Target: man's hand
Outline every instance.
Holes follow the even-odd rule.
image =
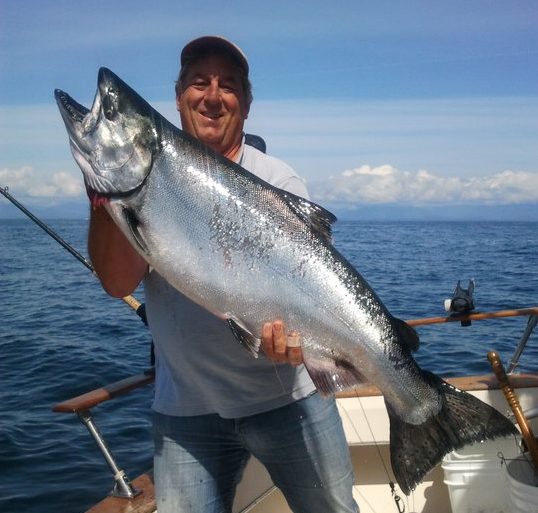
[[[272,360],[278,362],[285,362],[297,366],[303,362],[303,358],[299,340],[299,333],[295,332],[291,332],[287,333],[284,323],[278,320],[271,323],[264,323],[262,330],[262,347],[267,357]]]

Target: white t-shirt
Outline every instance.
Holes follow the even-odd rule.
[[[287,364],[276,364],[265,357],[261,349],[259,359],[254,358],[235,338],[226,322],[216,317],[188,299],[172,287],[156,271],[150,271],[144,280],[147,316],[155,344],[156,368],[155,395],[153,409],[159,413],[177,416],[189,416],[216,413],[225,418],[237,418],[252,415],[280,407],[311,394],[316,389],[303,365],[295,368]],[[287,164],[248,145],[244,145],[238,164],[273,185],[303,197],[308,197],[304,183]]]

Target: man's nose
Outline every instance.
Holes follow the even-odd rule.
[[[220,89],[219,85],[217,81],[211,81],[208,88],[207,87],[205,98],[206,96],[206,101],[209,101],[214,103],[216,102],[220,102],[221,97],[220,94]]]

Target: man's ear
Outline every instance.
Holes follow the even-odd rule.
[[[182,93],[179,81],[179,79],[176,83],[175,81],[175,86],[174,88],[176,100],[176,108],[179,113],[180,104],[180,100],[181,94]]]

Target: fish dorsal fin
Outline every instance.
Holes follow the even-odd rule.
[[[232,332],[236,339],[240,342],[243,347],[247,350],[256,358],[258,359],[261,340],[254,335],[237,320],[230,317],[227,321]]]
[[[404,321],[398,318],[394,318],[395,326],[398,333],[400,342],[402,342],[410,351],[415,352],[419,349],[420,344],[420,340],[418,334],[415,329]]]
[[[328,242],[332,242],[332,230],[331,226],[337,219],[335,215],[321,206],[306,199],[283,190],[283,197],[287,204],[298,217],[311,227],[314,232]]]

